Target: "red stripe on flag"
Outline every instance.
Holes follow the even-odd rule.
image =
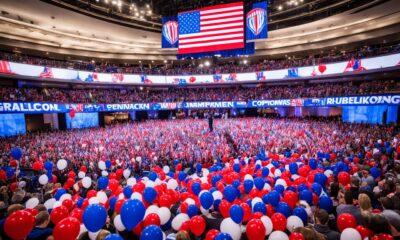
[[[222,22],[207,24],[201,24],[201,27],[214,26],[229,24],[236,23],[242,23],[243,26],[243,20],[234,20],[236,21]],[[236,26],[236,27],[240,27],[238,26],[240,25]],[[208,30],[203,30],[206,31]],[[209,30],[211,30],[210,28]],[[213,28],[212,30],[214,30]]]
[[[205,52],[222,50],[226,50],[239,48],[243,48],[244,46],[244,42],[242,42],[240,43],[225,44],[210,46],[199,47],[191,48],[179,48],[178,50],[178,54],[183,54],[194,53]]]
[[[208,10],[218,9],[232,7],[239,6],[243,6],[243,2],[236,2],[236,3],[220,4],[220,5],[205,7],[200,9],[201,11]]]
[[[185,38],[181,38],[181,40],[190,40],[200,38],[206,37],[210,37],[226,35],[234,34],[238,34],[242,33],[243,35],[244,31],[243,30],[226,33],[210,34],[209,35],[197,36],[189,37]],[[224,30],[222,29],[215,29],[218,30]]]

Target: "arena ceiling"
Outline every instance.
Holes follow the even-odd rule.
[[[162,61],[175,59],[176,50],[163,50],[160,45],[161,37],[160,32],[141,29],[119,24],[99,18],[93,17],[39,0],[3,0],[0,9],[0,48],[15,48],[22,52],[27,51],[45,53],[53,55],[77,56],[98,59],[119,59],[123,61],[156,60]],[[400,40],[400,6],[397,0],[386,1],[378,0],[372,0],[367,4],[317,21],[290,27],[269,31],[269,40],[256,43],[256,57],[268,57],[289,55],[303,52],[322,51],[335,47],[364,45],[370,42],[374,43],[396,41]],[[153,0],[151,4],[163,4],[162,0]],[[175,0],[182,3],[186,1]]]

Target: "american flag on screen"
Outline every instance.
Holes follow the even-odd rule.
[[[244,25],[243,2],[236,2],[238,3],[224,4],[203,8],[188,12],[180,13],[178,14],[179,36],[179,46],[178,53],[183,54],[214,51],[240,48],[244,48]]]
[[[53,76],[52,69],[46,66],[45,66],[43,70],[40,74],[39,77],[42,78],[53,78]]]

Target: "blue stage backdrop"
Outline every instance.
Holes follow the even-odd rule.
[[[177,18],[176,16],[173,16],[169,17],[163,17],[162,20],[162,48],[178,48],[179,41],[178,38],[178,23]]]
[[[0,114],[0,137],[4,137],[18,135],[27,133],[26,132],[26,128],[24,114],[20,113],[22,114]]]
[[[266,1],[262,2],[254,3],[252,7],[252,10],[247,13],[246,20],[246,40],[249,41],[253,40],[266,39],[268,36],[268,18],[267,13],[268,5]]]
[[[92,113],[76,113],[74,117],[75,118],[71,118],[69,114],[65,114],[66,116],[66,123],[67,129],[84,128],[94,127],[98,127],[99,126],[99,122],[98,113],[96,112]]]

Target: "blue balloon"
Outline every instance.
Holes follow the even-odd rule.
[[[235,163],[233,166],[233,170],[238,173],[240,173],[241,168],[239,164]]]
[[[174,178],[174,172],[170,172],[172,171],[168,172],[167,174],[170,178]]]
[[[221,232],[217,234],[214,240],[233,240],[232,237],[227,233]]]
[[[21,159],[22,155],[22,150],[19,148],[14,148],[12,149],[10,154],[12,158],[19,161]]]
[[[289,205],[285,202],[281,202],[275,207],[275,211],[280,213],[283,214],[287,219],[291,214],[291,210]]]
[[[191,189],[195,195],[198,195],[200,193],[201,189],[201,184],[197,182],[195,182],[191,185]]]
[[[291,162],[289,165],[289,170],[291,173],[292,174],[297,174],[298,170],[298,166],[295,162]]]
[[[61,189],[58,189],[54,196],[54,198],[58,201],[61,197],[62,195],[67,193],[67,191],[63,188],[59,188]]]
[[[280,199],[280,195],[277,191],[273,190],[274,191],[270,191],[267,195],[267,199],[268,203],[269,203],[274,206],[278,205]]]
[[[187,213],[190,218],[192,218],[192,217],[197,215],[199,211],[199,208],[194,204],[190,204],[187,209]]]
[[[104,225],[106,223],[107,217],[107,212],[105,208],[102,205],[98,204],[91,204],[85,208],[83,215],[83,222],[86,228],[91,232],[96,232],[100,230]]]
[[[49,182],[51,182],[53,178],[52,172],[50,171],[48,171],[46,175],[47,175]]]
[[[246,179],[243,184],[244,188],[247,194],[248,193],[252,190],[252,189],[254,185],[252,180],[248,179]]]
[[[298,187],[298,191],[300,192],[304,190],[308,190],[308,186],[305,184],[300,184]]]
[[[156,175],[158,174],[152,171],[151,170],[148,174],[148,176],[149,180],[154,181],[156,180],[158,176]]]
[[[258,177],[259,178],[255,178],[254,180],[254,184],[255,186],[258,190],[262,190],[264,188],[265,182],[263,179]]]
[[[376,167],[372,167],[370,170],[371,176],[375,178],[375,179],[379,177],[381,173],[380,174],[380,170]]]
[[[111,164],[112,165],[110,160],[106,160],[105,162],[106,168],[109,168],[107,169],[111,168]]]
[[[98,187],[102,190],[106,189],[108,187],[109,181],[107,177],[103,176],[101,176],[98,180]]]
[[[132,231],[136,226],[139,223],[143,220],[145,213],[146,210],[144,205],[140,200],[136,199],[129,199],[122,205],[120,213],[122,223],[126,228],[128,231]]]
[[[312,192],[308,190],[305,190],[301,191],[299,195],[299,199],[302,200],[306,201],[309,205],[312,205],[312,201],[313,197]]]
[[[242,222],[244,215],[244,211],[242,207],[239,205],[235,204],[231,206],[229,211],[231,219],[236,223],[239,224]]]
[[[303,222],[304,226],[306,226],[308,221],[308,216],[306,210],[302,207],[297,207],[293,209],[293,215],[298,216]]]
[[[258,212],[262,212],[260,213],[266,214],[267,212],[266,205],[262,202],[258,202],[254,205],[253,209],[253,213]]]
[[[174,165],[178,165],[179,164],[179,160],[175,159],[174,161]]]
[[[152,203],[157,196],[157,192],[152,188],[150,187],[146,187],[143,192],[143,197],[146,202],[151,203]]]
[[[233,187],[238,188],[240,185],[240,181],[239,180],[235,180],[232,182],[232,186],[235,186]]]
[[[215,211],[219,211],[219,204],[221,203],[221,199],[218,199],[214,200],[213,206]]]
[[[213,177],[212,175],[211,182],[213,187],[215,187],[217,182],[221,180],[222,178],[222,176],[220,175],[214,175]]]
[[[262,175],[265,179],[266,176],[267,178],[269,174],[269,168],[265,167],[263,167],[262,170]]]
[[[196,172],[200,173],[202,170],[202,165],[199,163],[197,163],[196,166]]]
[[[47,171],[51,171],[53,167],[53,165],[51,161],[47,161],[44,163],[44,167]]]
[[[326,186],[327,178],[325,174],[321,173],[316,173],[314,177],[314,181],[315,183],[319,183],[322,186]]]
[[[224,196],[227,201],[232,202],[236,199],[237,195],[236,190],[234,187],[229,185],[230,186],[226,186],[223,193]]]
[[[123,193],[125,197],[129,199],[131,196],[133,192],[132,188],[128,186],[125,186],[123,190]]]
[[[114,212],[116,201],[119,199],[116,197],[111,197],[109,200],[109,205],[112,211]]]
[[[284,190],[284,186],[282,185],[276,185],[274,188],[278,193],[283,194]]]
[[[214,200],[213,196],[210,192],[206,191],[204,192],[200,195],[200,196],[199,200],[201,205],[204,209],[209,209],[213,204]]]
[[[15,174],[15,170],[13,168],[9,167],[6,169],[6,175],[8,178],[12,178],[14,175]]]
[[[187,175],[184,171],[180,171],[178,174],[178,178],[180,182],[181,181],[182,183],[183,179],[184,181]]]
[[[313,183],[311,186],[311,191],[317,195],[317,196],[321,196],[320,195],[322,191],[322,188],[320,184],[318,183]]]
[[[291,191],[296,193],[297,191],[296,187],[292,186],[288,186],[285,191]]]
[[[317,168],[317,163],[316,159],[313,158],[309,160],[309,167],[314,170]]]
[[[150,225],[143,229],[143,230],[140,236],[140,240],[163,240],[163,233],[161,229],[157,226],[153,225]]]
[[[331,213],[333,209],[333,203],[331,199],[329,197],[325,196],[321,196],[319,199],[319,207],[325,210],[329,213]]]
[[[123,239],[120,235],[116,234],[110,234],[103,240],[123,240]]]
[[[84,200],[85,199],[81,198],[76,202],[76,204],[78,208],[82,208],[82,205]]]

